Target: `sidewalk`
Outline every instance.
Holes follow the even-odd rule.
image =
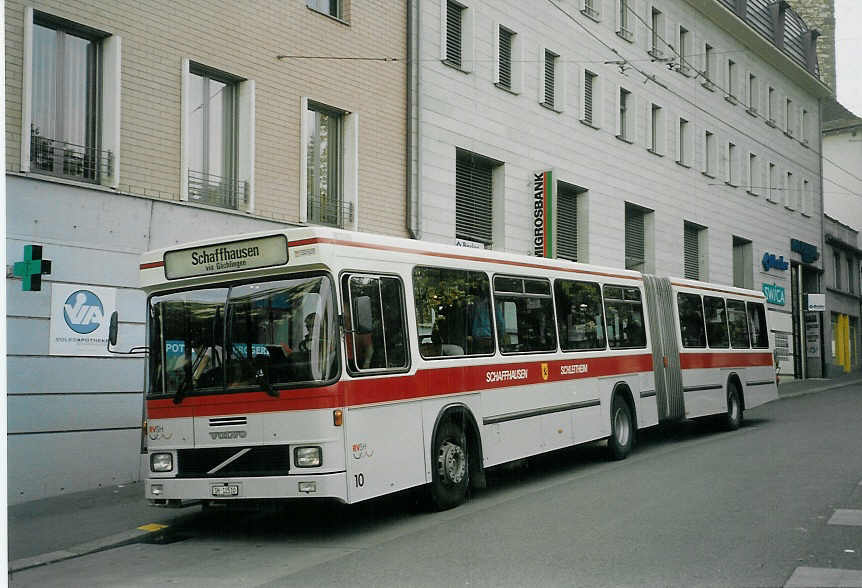
[[[9,571],[13,572],[126,544],[144,541],[168,527],[178,525],[181,519],[195,515],[201,510],[198,506],[178,509],[152,508],[144,498],[144,483],[131,483],[123,485],[86,491],[19,504],[8,507]],[[779,398],[785,398],[820,392],[849,385],[862,385],[862,373],[830,379],[819,379],[800,381],[787,378],[779,385]]]

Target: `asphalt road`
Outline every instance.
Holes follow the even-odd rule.
[[[798,567],[862,569],[862,527],[827,524],[836,509],[862,509],[862,386],[853,386],[802,397],[783,399],[747,412],[746,426],[735,432],[722,432],[705,423],[689,423],[643,434],[635,451],[625,462],[606,462],[602,445],[594,444],[555,453],[491,472],[488,488],[475,494],[466,505],[443,513],[422,512],[410,492],[351,506],[322,502],[293,503],[283,508],[259,511],[203,513],[165,537],[165,543],[132,545],[17,573],[10,577],[11,586],[288,586],[783,586]]]

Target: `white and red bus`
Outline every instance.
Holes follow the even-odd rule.
[[[141,260],[142,286],[147,294],[148,373],[146,399],[149,470],[145,497],[159,505],[196,501],[325,497],[351,503],[425,484],[436,507],[449,508],[464,501],[470,487],[483,486],[485,468],[564,447],[607,438],[610,455],[620,460],[630,452],[638,429],[685,418],[719,415],[732,430],[740,425],[745,410],[778,397],[763,294],[759,292],[582,264],[322,228],[298,228],[201,242],[149,252]]]

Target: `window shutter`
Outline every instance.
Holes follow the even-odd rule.
[[[684,229],[684,277],[689,279],[700,280],[699,269],[699,234],[698,228],[685,222]]]
[[[559,186],[558,191],[557,205],[556,256],[559,258],[578,261],[577,208],[577,191]]]
[[[544,72],[544,104],[551,107],[554,107],[555,89],[555,75],[556,55],[545,49]]]
[[[626,205],[625,214],[625,269],[643,270],[645,258],[644,229],[644,215],[642,211],[634,206]]]
[[[459,154],[456,160],[456,237],[488,244],[492,243],[492,168],[489,163],[469,154],[463,155]]]
[[[499,54],[498,84],[508,89],[512,89],[511,81],[512,41],[513,33],[501,27],[499,29],[499,46],[498,48]]]
[[[589,124],[593,124],[593,87],[594,75],[590,72],[584,72],[584,109],[583,120]]]
[[[459,67],[462,63],[461,55],[462,23],[462,8],[457,4],[449,0],[447,3],[446,34],[446,60]]]

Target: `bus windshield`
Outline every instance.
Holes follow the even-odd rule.
[[[332,380],[338,369],[336,319],[332,282],[328,276],[317,275],[215,288],[192,290],[152,296],[149,302],[150,349],[158,350],[150,355],[150,396],[172,396],[178,400],[187,395],[298,385],[302,383],[312,385]]]

